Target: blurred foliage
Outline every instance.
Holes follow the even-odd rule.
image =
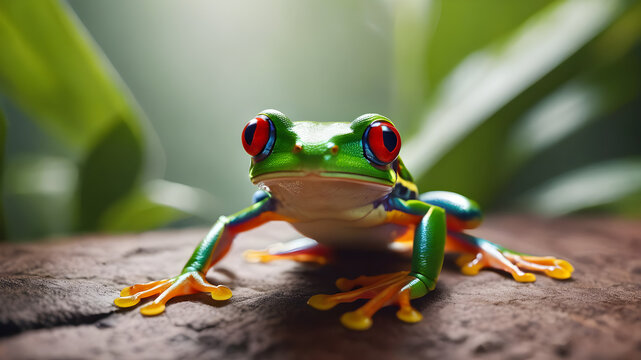
[[[132,222],[148,216],[150,212],[163,213],[162,221],[155,221],[154,226],[166,224],[178,217],[166,215],[179,213],[140,197],[135,190],[139,185],[144,155],[140,112],[113,70],[97,48],[87,39],[87,35],[67,7],[56,1],[27,0],[23,1],[1,0],[0,5],[0,40],[3,54],[0,58],[0,90],[71,150],[71,156],[76,161],[70,166],[59,166],[59,159],[41,158],[15,171],[9,189],[12,195],[28,202],[34,199],[46,207],[49,200],[69,205],[59,205],[60,210],[74,213],[69,229],[58,229],[64,231],[93,231],[103,229],[101,219],[116,203],[121,210],[124,202],[132,207],[124,212]],[[42,236],[25,225],[27,232],[18,232],[19,236]],[[73,196],[72,200],[65,196],[50,196],[57,192]],[[141,204],[131,200],[123,201],[129,196],[140,200]],[[52,170],[60,175],[51,176]],[[42,181],[31,181],[38,178]]]
[[[417,134],[405,148],[409,154],[404,161],[414,170],[420,187],[443,189],[459,192],[476,199],[487,207],[517,207],[546,214],[558,215],[618,201],[641,190],[641,183],[629,178],[631,186],[614,197],[567,192],[557,194],[555,202],[566,206],[537,206],[546,195],[547,182],[563,176],[583,161],[607,160],[596,156],[584,156],[595,146],[605,153],[614,148],[630,148],[621,152],[624,157],[641,154],[641,147],[637,136],[626,139],[613,128],[639,134],[639,107],[641,23],[641,3],[633,1],[588,2],[582,1],[522,2],[483,7],[469,9],[467,1],[442,2],[441,16],[438,28],[427,42],[424,73],[431,90],[423,108],[415,112],[425,114],[417,125]],[[592,133],[607,135],[597,143],[586,143],[570,152],[576,159],[569,158],[566,150],[556,146],[567,141],[582,141],[581,129],[605,121],[610,129],[605,133],[595,127]],[[457,11],[476,17],[467,24],[464,16],[444,16],[450,11],[455,11],[465,2],[466,9]],[[454,36],[456,24],[464,24],[470,36]],[[496,19],[487,30],[477,22],[490,17]],[[627,114],[613,115],[616,110],[630,106],[634,108]],[[536,7],[538,12],[526,18],[522,16]],[[605,177],[619,177],[615,172],[600,174]],[[441,59],[461,59],[446,64]],[[581,202],[576,196],[588,197]],[[496,10],[504,16],[494,16]]]
[[[243,125],[229,126],[224,107],[251,106],[250,114],[265,107],[281,107],[280,95],[316,114],[310,107],[329,98],[316,89],[334,89],[341,103],[325,105],[327,114],[310,119],[291,116],[295,120],[346,120],[335,116],[367,105],[366,112],[387,110],[381,99],[388,98],[393,107],[388,113],[405,135],[402,156],[422,189],[454,190],[474,198],[489,210],[514,209],[557,215],[589,210],[641,216],[641,141],[641,1],[529,0],[356,1],[348,5],[341,1],[302,5],[294,1],[255,2],[251,11],[232,4],[195,4],[185,7],[167,2],[114,3],[72,1],[98,30],[115,28],[107,10],[124,6],[120,14],[135,19],[124,24],[115,37],[100,37],[101,44],[142,60],[142,68],[157,66],[171,83],[169,87],[153,76],[146,76],[147,92],[137,92],[137,97],[163,92],[173,103],[145,107],[156,118],[171,110],[172,116],[150,125],[120,77],[66,3],[52,0],[0,0],[0,105],[5,106],[10,129],[29,135],[22,146],[29,151],[11,155],[4,170],[3,196],[10,238],[30,238],[84,231],[142,231],[178,222],[193,223],[194,216],[208,219],[242,203],[238,193],[245,190],[238,182],[236,153],[225,151]],[[168,44],[192,41],[215,44],[195,56],[179,51],[187,48],[159,46],[178,65],[165,71],[163,59],[153,58],[150,41]],[[235,19],[264,18],[267,11],[273,24],[246,32],[237,31],[227,44],[227,26],[240,26]],[[173,176],[162,172],[162,149],[156,143],[155,128],[172,151]],[[197,142],[207,138],[207,155],[191,164],[199,149],[182,152],[186,143]],[[190,171],[189,164],[201,174],[185,174],[175,180],[193,185],[214,181],[207,191],[165,180]],[[242,76],[261,73],[254,83],[259,95],[242,91]],[[203,77],[205,84],[221,82],[223,91],[212,96],[214,87],[185,86]],[[197,66],[219,67],[219,79],[190,68]],[[381,74],[371,63],[386,64],[380,57],[389,58],[390,74]],[[4,150],[4,119],[0,116],[0,144]],[[131,36],[131,45],[117,48],[124,35]],[[151,17],[146,27],[136,22],[135,16]],[[227,6],[230,13],[205,10],[215,6]],[[203,31],[191,23],[204,22],[210,27]],[[178,101],[194,111],[179,111]],[[208,65],[210,57],[223,60]],[[263,52],[250,58],[255,48]],[[259,48],[266,38],[271,43]],[[304,26],[314,20],[316,27]],[[181,128],[197,130],[180,133]]]
[[[135,137],[140,137],[140,130],[136,115],[124,93],[115,82],[118,78],[100,56],[99,52],[88,41],[76,22],[70,17],[66,8],[55,1],[28,0],[24,1],[3,0],[0,4],[1,30],[0,34],[3,48],[1,82],[3,92],[12,96],[19,105],[33,114],[33,119],[65,143],[82,151],[93,147],[117,123],[126,123]]]

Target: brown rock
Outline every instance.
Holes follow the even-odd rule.
[[[295,232],[283,224],[271,224],[238,237],[230,254],[207,276],[211,282],[227,284],[235,294],[229,301],[215,302],[206,293],[172,300],[163,315],[145,319],[136,308],[123,310],[111,305],[122,286],[174,276],[179,271],[206,230],[167,231],[117,237],[95,236],[40,244],[0,245],[0,359],[138,358],[304,358],[421,358],[425,357],[502,359],[555,358],[641,358],[641,222],[583,218],[548,220],[514,216],[490,217],[476,234],[517,250],[540,255],[554,255],[570,260],[576,269],[572,281],[558,281],[539,275],[535,284],[519,284],[499,272],[485,271],[472,278],[460,274],[449,256],[435,291],[413,303],[424,316],[423,322],[412,325],[397,321],[394,308],[385,308],[374,317],[374,328],[363,333],[344,329],[337,320],[341,314],[359,305],[346,303],[324,313],[307,306],[305,301],[313,294],[336,292],[332,284],[337,277],[375,274],[408,268],[408,260],[399,255],[380,253],[344,253],[337,263],[322,267],[285,262],[247,264],[240,257],[241,251],[296,237]]]

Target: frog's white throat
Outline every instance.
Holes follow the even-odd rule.
[[[332,173],[281,173],[268,176],[261,176],[254,179],[254,183],[271,193],[278,201],[280,207],[287,212],[291,212],[306,218],[331,218],[345,212],[361,210],[365,207],[369,207],[377,201],[389,195],[393,188],[391,184],[383,184],[374,179],[363,176],[354,176],[350,174]]]

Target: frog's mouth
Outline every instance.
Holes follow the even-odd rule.
[[[251,179],[253,184],[272,183],[276,180],[295,180],[334,181],[360,183],[367,183],[381,185],[392,188],[395,184],[388,180],[364,175],[351,173],[347,172],[327,171],[309,172],[311,171],[277,171],[270,173],[259,175]]]

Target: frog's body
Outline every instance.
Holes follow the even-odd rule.
[[[372,299],[356,311],[346,313],[341,319],[344,325],[354,329],[365,329],[371,326],[371,317],[380,307],[392,304],[400,306],[398,317],[407,322],[420,321],[421,315],[410,306],[410,299],[423,296],[435,286],[446,250],[463,253],[458,262],[465,274],[473,275],[485,266],[509,271],[515,280],[525,282],[534,281],[535,276],[522,270],[539,271],[556,278],[569,278],[573,269],[566,261],[549,257],[535,257],[508,250],[491,242],[464,234],[462,230],[477,227],[481,220],[481,211],[476,203],[458,194],[436,191],[420,194],[409,173],[398,156],[400,149],[400,136],[389,120],[377,114],[366,114],[350,123],[291,122],[286,116],[276,110],[266,110],[246,126],[242,139],[244,148],[252,157],[250,179],[261,189],[254,196],[254,205],[229,217],[221,217],[197,248],[178,277],[124,288],[115,304],[122,307],[133,306],[143,297],[161,294],[155,300],[141,309],[142,314],[155,315],[164,311],[165,304],[171,297],[199,292],[211,292],[213,299],[222,300],[232,296],[228,287],[210,285],[203,276],[228,250],[235,235],[274,219],[287,221],[308,239],[278,245],[264,251],[251,251],[245,254],[249,260],[267,261],[285,259],[323,263],[327,261],[328,249],[344,248],[365,249],[400,247],[412,252],[411,270],[391,274],[353,279],[338,279],[337,286],[344,292],[334,295],[316,295],[307,302],[316,309],[328,309],[341,302],[349,302],[359,298]]]

